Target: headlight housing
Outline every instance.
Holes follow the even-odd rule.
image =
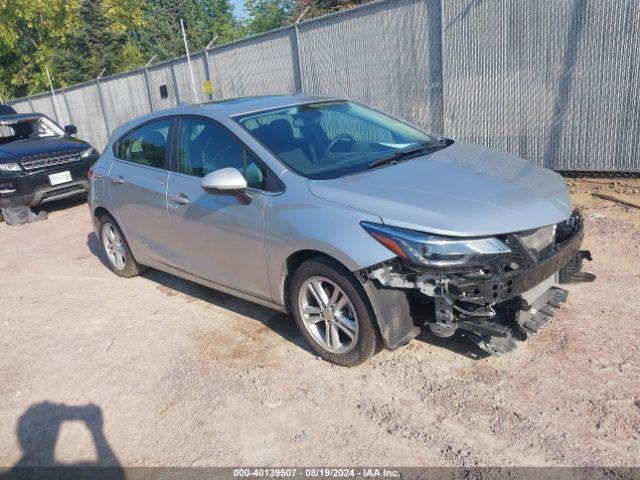
[[[97,152],[93,147],[90,147],[80,152],[80,157],[83,159],[87,158],[98,153]]]
[[[397,255],[404,261],[412,265],[427,268],[466,267],[478,267],[495,260],[511,251],[505,243],[495,237],[475,238],[468,239],[447,237],[369,222],[361,222],[362,227],[379,242]]]
[[[14,162],[10,162],[12,163],[0,163],[0,172],[16,172],[23,171],[21,167],[18,163]]]

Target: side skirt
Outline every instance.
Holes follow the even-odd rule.
[[[205,278],[192,274],[157,260],[149,260],[144,262],[145,265],[150,267],[202,285],[231,295],[275,310],[286,313],[285,307],[272,301],[213,282]]]

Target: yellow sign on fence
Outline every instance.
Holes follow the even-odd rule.
[[[205,80],[203,86],[204,84],[204,90],[205,94],[210,95],[212,95],[214,92],[214,86],[212,81],[208,80]]]

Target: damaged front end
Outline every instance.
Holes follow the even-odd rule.
[[[397,258],[357,272],[374,295],[384,290],[403,291],[407,299],[413,324],[428,327],[436,336],[449,337],[458,330],[487,352],[497,355],[513,350],[517,344],[541,327],[567,297],[567,291],[554,286],[558,283],[593,282],[595,275],[581,271],[583,259],[591,260],[590,251],[580,250],[583,233],[583,222],[579,214],[575,212],[567,221],[537,229],[492,237],[464,239],[448,238],[377,224],[363,223],[363,227],[378,241],[397,254]],[[397,333],[394,342],[387,342],[390,349],[408,340],[418,332],[416,328],[404,335]]]

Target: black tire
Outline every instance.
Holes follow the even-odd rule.
[[[109,268],[116,274],[122,277],[129,278],[137,275],[143,272],[146,268],[136,262],[131,252],[124,236],[121,230],[113,218],[106,214],[100,218],[99,229],[99,237],[103,252],[106,258],[106,262]],[[105,236],[108,228],[112,228],[118,234],[122,244],[122,251],[124,258],[124,265],[121,267],[114,262],[107,251],[105,244]]]
[[[301,333],[315,352],[323,359],[340,366],[351,367],[364,363],[380,350],[381,338],[372,308],[364,290],[352,273],[337,262],[323,257],[316,257],[302,263],[293,274],[290,286],[290,303],[291,311]],[[348,351],[344,353],[338,353],[328,350],[314,338],[305,325],[299,302],[300,291],[304,284],[313,277],[323,277],[338,285],[346,295],[351,303],[357,317],[358,333],[355,345]]]

